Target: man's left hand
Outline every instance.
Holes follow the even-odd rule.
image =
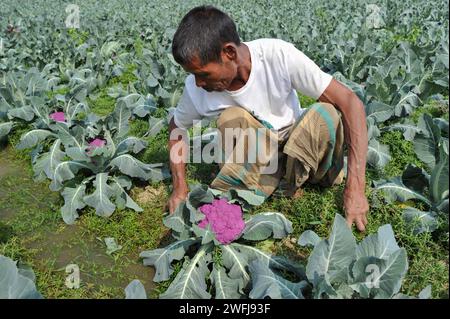
[[[346,214],[347,225],[351,228],[353,224],[356,224],[357,229],[361,232],[364,232],[367,224],[367,213],[369,209],[369,205],[366,197],[363,191],[357,191],[346,189],[345,188],[343,197],[344,201],[344,210]]]

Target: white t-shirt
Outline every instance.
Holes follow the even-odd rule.
[[[174,122],[178,127],[186,129],[193,126],[193,121],[205,118],[212,119],[216,117],[226,108],[232,106],[239,106],[244,108],[252,114],[260,121],[264,121],[275,130],[279,131],[293,124],[300,116],[303,110],[298,100],[296,90],[307,96],[316,99],[320,97],[332,80],[332,76],[324,72],[310,59],[302,52],[289,43],[278,39],[259,39],[249,42],[244,42],[250,50],[252,66],[248,81],[243,87],[235,91],[209,92],[196,86],[194,74],[187,76],[183,93],[174,113]]]

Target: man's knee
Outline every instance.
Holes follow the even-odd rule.
[[[320,104],[321,108],[325,110],[329,115],[330,113],[331,118],[336,118],[340,117],[341,114],[339,110],[337,110],[335,106],[332,104],[325,102],[317,102]]]
[[[234,128],[239,126],[238,123],[244,119],[246,119],[250,114],[248,111],[241,107],[235,106],[231,106],[233,107],[229,107],[222,112],[217,121],[217,127],[220,128],[226,128],[224,127],[230,128]]]

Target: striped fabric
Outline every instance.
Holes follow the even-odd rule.
[[[264,142],[268,150],[271,140],[278,145],[278,151],[275,155],[278,159],[278,170],[272,174],[262,174],[260,168],[268,164],[259,162],[253,163],[247,163],[248,155],[245,151],[243,164],[237,162],[234,148],[232,155],[233,161],[219,164],[221,170],[212,183],[210,187],[225,191],[231,188],[254,190],[256,194],[268,197],[279,187],[279,191],[289,196],[306,182],[328,186],[341,183],[343,179],[343,151],[344,137],[343,126],[339,111],[333,105],[326,103],[315,103],[303,112],[297,123],[291,126],[287,140],[282,140],[276,132],[269,129],[267,123],[262,124],[249,113],[241,107],[229,107],[220,116],[217,122],[218,128],[222,135],[222,146],[225,146],[225,128],[255,129],[264,128],[264,134],[258,134],[256,147]],[[243,143],[244,150],[248,150],[248,138],[244,136],[237,136],[235,144]]]

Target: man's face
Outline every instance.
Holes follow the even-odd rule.
[[[189,63],[183,66],[184,69],[195,76],[196,85],[209,92],[215,91],[220,92],[228,89],[231,83],[237,75],[237,67],[233,60],[229,58],[226,54],[222,54],[222,61],[218,62],[210,62],[205,65],[200,64],[200,59],[196,58]]]

